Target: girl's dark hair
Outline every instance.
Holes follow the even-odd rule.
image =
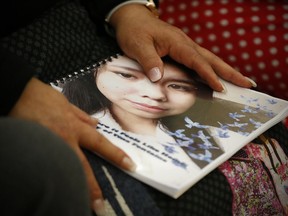
[[[95,79],[93,71],[91,72],[86,74],[80,75],[74,78],[72,78],[68,81],[66,81],[62,91],[69,101],[70,102],[89,114],[92,114],[100,110],[109,106],[110,102],[98,89],[95,82]]]

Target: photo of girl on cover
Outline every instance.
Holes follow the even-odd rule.
[[[246,104],[214,97],[212,90],[197,76],[195,72],[175,62],[167,57],[163,57],[164,67],[164,75],[160,81],[153,83],[147,78],[139,64],[135,61],[123,55],[119,55],[106,61],[90,73],[84,76],[80,76],[65,83],[63,87],[63,93],[69,101],[99,120],[98,129],[107,137],[115,140],[115,137],[122,141],[127,142],[133,141],[135,147],[161,160],[166,161],[184,169],[188,166],[187,161],[192,160],[198,168],[203,168],[225,152],[229,145],[233,145],[233,140],[248,135],[255,130],[262,124],[269,120],[274,115],[270,111],[251,103],[246,103],[250,98],[242,97]]]

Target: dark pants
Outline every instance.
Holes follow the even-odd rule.
[[[47,216],[65,216],[86,216],[91,215],[89,203],[89,196],[84,173],[81,165],[77,157],[71,149],[63,141],[48,130],[43,127],[31,122],[9,118],[0,118],[0,125],[0,215],[5,216],[12,216],[17,215],[26,216]]]

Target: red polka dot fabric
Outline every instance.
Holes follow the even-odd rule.
[[[259,90],[268,94],[288,100],[288,0],[184,0],[160,0],[160,18],[167,22],[180,28],[197,43],[213,52],[220,57],[226,62],[245,75],[253,79],[258,85]]]

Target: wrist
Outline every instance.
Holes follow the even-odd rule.
[[[150,17],[159,18],[159,14],[155,4],[152,0],[131,0],[122,3],[117,6],[110,11],[106,17],[105,22],[106,20],[106,30],[110,35],[114,35],[114,29],[112,28],[116,28],[118,24],[122,23],[123,19],[125,24],[125,20],[134,19],[137,17],[137,19],[141,16],[147,17],[152,16]]]
[[[155,4],[153,0],[131,0],[122,3],[112,9],[108,14],[105,19],[106,22],[109,23],[111,18],[115,12],[121,8],[126,6],[129,5],[133,4],[137,5],[142,5],[144,6],[151,11],[154,16],[158,18],[159,16],[159,14]]]

